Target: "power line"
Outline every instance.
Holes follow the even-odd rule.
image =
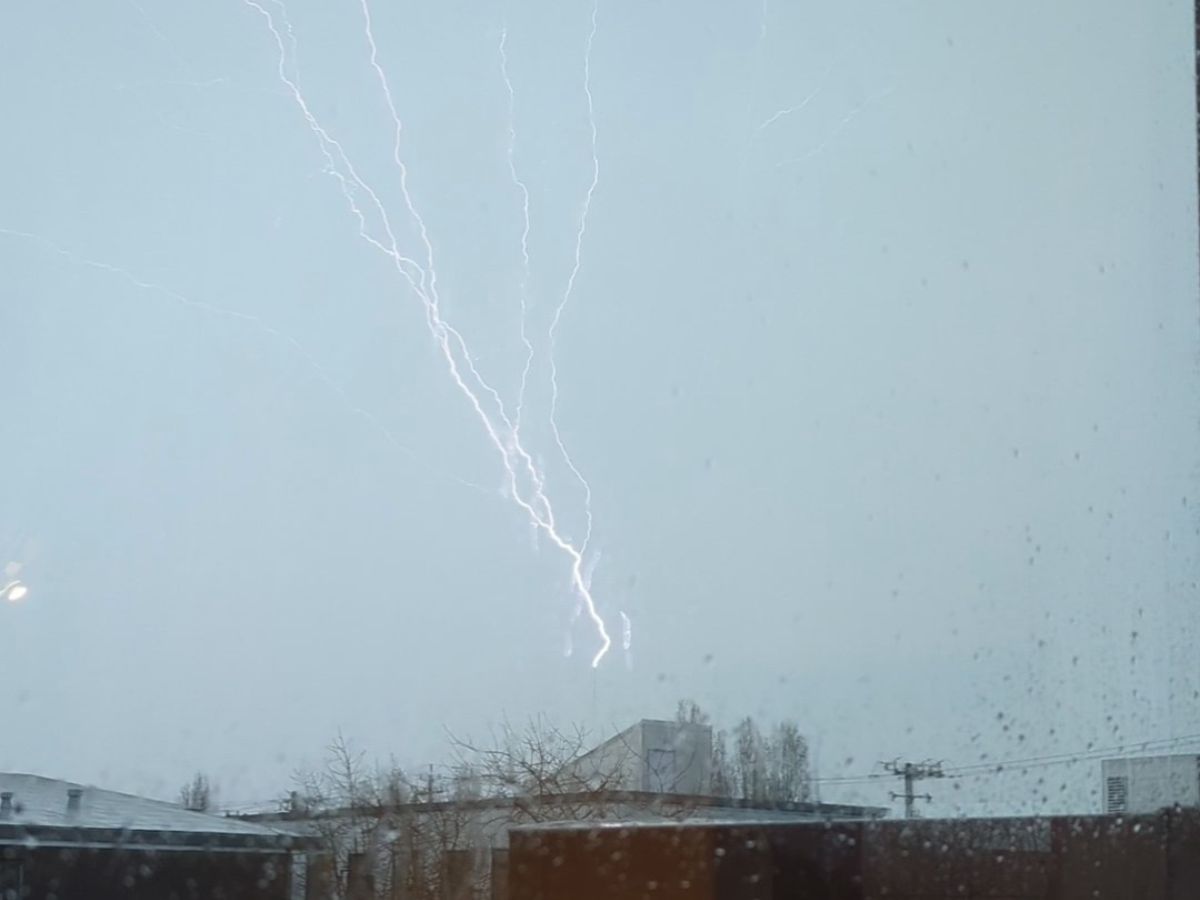
[[[1075,751],[1037,756],[1001,759],[957,766],[943,766],[944,778],[964,778],[1003,774],[1009,768],[1032,768],[1093,760],[1107,755],[1148,750],[1165,750],[1183,744],[1200,742],[1200,733],[1167,738],[1151,739],[1104,747],[1088,747]],[[826,785],[843,785],[869,783],[892,776],[890,772],[874,772],[860,774],[815,778],[812,782]]]
[[[1127,753],[1133,751],[1164,750],[1187,744],[1200,743],[1200,732],[1167,738],[1149,739],[1102,747],[1091,746],[1075,751],[1026,757],[1008,758],[954,766],[942,766],[942,777],[954,779],[977,778],[1007,774],[1010,770],[1036,768],[1090,761],[1112,754]],[[895,776],[889,771],[813,778],[810,783],[825,785],[852,785],[872,783]],[[217,805],[220,811],[233,811],[247,808],[277,806],[281,801],[278,796],[261,800],[233,800],[219,801]]]
[[[1092,760],[1116,753],[1123,753],[1133,750],[1168,749],[1181,744],[1200,741],[1200,734],[1143,741],[1105,747],[1091,747],[1081,751],[1040,756],[1001,760],[951,767],[946,770],[947,777],[968,777],[985,774],[999,774],[1008,768],[1032,768]]]

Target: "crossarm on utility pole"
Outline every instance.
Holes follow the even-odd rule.
[[[929,794],[915,794],[915,785],[918,780],[944,777],[941,762],[924,761],[920,763],[906,762],[902,764],[897,760],[880,763],[888,773],[904,778],[904,794],[890,793],[892,800],[903,798],[905,802],[905,818],[915,818],[915,800],[920,799],[930,802],[933,797]]]

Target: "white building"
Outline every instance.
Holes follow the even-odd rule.
[[[1105,813],[1114,814],[1128,813],[1132,814],[1149,813],[1177,805],[1188,807],[1200,807],[1200,753],[1135,757],[1102,760],[1102,769]]]
[[[602,784],[608,790],[704,796],[711,794],[712,772],[712,728],[707,725],[673,721],[644,719],[605,741],[571,763],[570,771],[596,788]]]

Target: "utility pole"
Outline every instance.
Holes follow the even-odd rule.
[[[905,818],[915,818],[914,801],[919,798],[929,802],[933,797],[929,794],[916,794],[914,790],[916,781],[925,779],[944,777],[941,763],[928,761],[919,763],[907,762],[901,763],[897,760],[880,763],[888,773],[902,777],[904,781],[904,794],[889,792],[892,800],[901,798],[905,799]]]

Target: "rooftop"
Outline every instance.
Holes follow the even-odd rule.
[[[268,826],[186,809],[176,804],[36,775],[19,773],[0,773],[0,843],[33,837],[42,840],[88,841],[142,843],[152,840],[163,843],[247,849],[289,844],[295,835]]]
[[[817,802],[801,803],[758,804],[744,799],[652,791],[599,790],[590,791],[410,802],[393,805],[333,808],[310,813],[281,811],[241,814],[242,820],[260,822],[304,821],[357,814],[371,816],[386,812],[433,813],[448,811],[485,811],[521,808],[576,806],[615,807],[635,807],[651,821],[679,821],[679,810],[687,810],[687,818],[728,821],[779,821],[788,822],[833,819],[874,819],[886,816],[888,808],[882,807]],[[655,809],[667,811],[658,819]]]

